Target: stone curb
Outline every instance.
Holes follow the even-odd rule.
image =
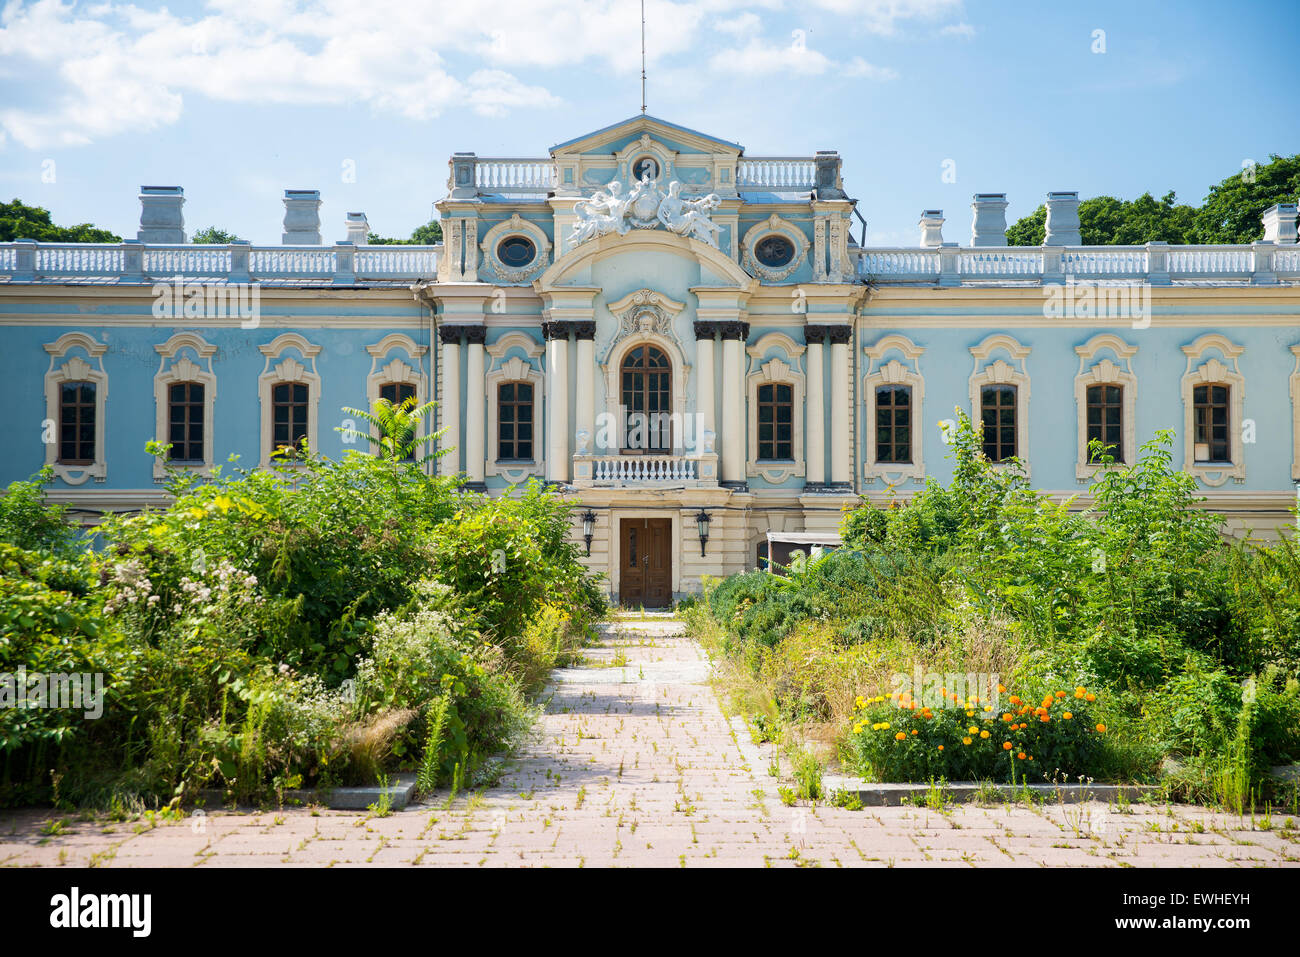
[[[330,789],[297,789],[285,790],[282,794],[282,806],[296,806],[319,805],[334,810],[364,810],[377,803],[386,791],[391,810],[403,810],[410,804],[414,796],[417,774],[408,772],[392,775],[387,789],[381,786],[341,787]],[[197,797],[209,808],[218,808],[230,806],[226,800],[226,793],[219,789],[201,789]]]
[[[1111,802],[1118,799],[1135,800],[1161,791],[1156,785],[1081,784],[1028,784],[1016,785],[968,782],[953,782],[937,786],[945,800],[963,804],[991,794],[1015,803],[1028,790],[1035,798],[1051,802],[1077,803],[1087,801]],[[873,783],[854,778],[828,776],[823,779],[823,791],[828,797],[843,791],[856,796],[864,806],[898,806],[923,800],[931,791],[932,785],[919,783]]]

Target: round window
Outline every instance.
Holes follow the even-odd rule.
[[[755,248],[755,256],[759,263],[770,268],[778,268],[786,266],[795,258],[795,248],[793,242],[783,235],[774,234],[763,237]]]
[[[536,256],[536,248],[533,242],[525,236],[515,235],[503,239],[497,247],[497,256],[503,264],[512,268],[522,268],[533,262]]]
[[[633,176],[636,181],[641,181],[647,174],[651,180],[656,180],[659,175],[659,168],[656,160],[651,157],[642,157],[635,161],[632,168]]]

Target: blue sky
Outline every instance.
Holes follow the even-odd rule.
[[[364,210],[376,232],[403,237],[430,216],[432,202],[444,194],[450,152],[527,156],[640,110],[638,1],[512,0],[401,2],[394,0],[228,0],[160,5],[5,1],[0,16],[0,194],[48,207],[58,223],[91,222],[134,237],[140,184],[184,186],[188,228],[215,224],[256,242],[279,242],[284,188],[319,188],[326,242],[343,238],[345,211]],[[1253,160],[1300,152],[1300,85],[1295,78],[1296,13],[1292,3],[988,2],[949,0],[648,0],[649,108],[654,115],[743,144],[750,155],[841,151],[847,188],[869,223],[870,244],[915,246],[921,209],[945,209],[945,239],[969,242],[971,194],[1006,191],[1011,220],[1032,210],[1050,189],[1130,197],[1174,189],[1183,201],[1200,202],[1208,186]]]

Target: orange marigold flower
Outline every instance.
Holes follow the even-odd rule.
[[[944,750],[944,745],[940,744],[937,749],[937,750],[942,751]]]
[[[1025,760],[1026,756],[1024,752],[1018,752],[1017,757],[1017,758],[1021,760]]]
[[[1105,733],[1106,729],[1106,725],[1104,723],[1100,723],[1096,725],[1096,730],[1100,733]]]
[[[987,739],[990,735],[989,731],[983,730],[979,735],[981,739]]]
[[[1073,716],[1072,712],[1066,711],[1063,715],[1064,720],[1071,720]]]
[[[906,736],[904,732],[900,731],[895,734],[895,739],[899,741],[905,740]]]
[[[1059,699],[1059,698],[1063,698],[1066,696],[1066,692],[1057,690],[1055,693],[1055,697]]]
[[[1083,686],[1078,686],[1074,691],[1074,696],[1080,699],[1084,698],[1087,692]]]
[[[1006,689],[1004,685],[998,683],[997,688],[998,693],[1005,693]]]
[[[1089,702],[1095,702],[1096,698],[1095,694],[1091,693],[1087,693],[1084,698]]]
[[[965,745],[969,745],[972,743],[972,739],[968,736],[962,738],[962,743]]]
[[[1014,745],[1009,741],[1005,741],[1003,747],[1003,749],[1008,751],[1012,749]]]
[[[916,735],[919,733],[918,730],[914,729],[911,732],[912,735]]]
[[[1021,699],[1017,696],[1014,695],[1009,698],[1011,704],[1016,705],[1021,705]]]
[[[1003,714],[1001,718],[1004,722],[1011,722],[1013,718],[1012,713],[1008,712]]]
[[[1051,721],[1050,715],[1046,714],[1042,714],[1040,717],[1040,721],[1043,723],[1047,723]]]

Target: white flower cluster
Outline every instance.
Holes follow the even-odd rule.
[[[105,602],[104,611],[112,615],[125,605],[134,605],[139,602],[144,602],[151,608],[160,602],[160,596],[153,594],[153,586],[142,563],[133,559],[128,561],[115,564],[109,582],[117,587],[117,591]]]
[[[259,582],[255,575],[238,568],[227,561],[222,561],[212,574],[212,582],[208,583],[201,578],[182,577],[180,584],[181,599],[171,606],[172,614],[183,614],[186,603],[202,605],[228,597],[239,588],[253,589]],[[114,565],[108,583],[117,586],[115,592],[104,604],[105,613],[113,614],[124,608],[142,605],[152,609],[161,602],[161,596],[153,593],[153,585],[140,561],[133,559]],[[254,596],[249,599],[252,604],[262,604],[263,596]]]

